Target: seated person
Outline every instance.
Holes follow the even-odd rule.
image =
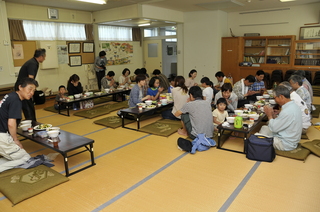
[[[302,119],[301,112],[300,108],[296,105],[294,101],[291,101],[290,96],[290,91],[286,87],[282,86],[277,86],[273,92],[276,103],[283,107],[277,118],[275,115],[272,107],[268,106],[264,106],[264,111],[267,116],[269,120],[269,124],[262,127],[259,133],[266,136],[273,137],[274,141],[273,145],[275,149],[283,151],[290,151],[295,149],[300,141],[301,137],[302,127]]]
[[[171,93],[171,91],[174,87],[175,83],[175,76],[176,78],[175,74],[171,74],[171,75],[168,79],[170,83],[170,85],[168,89],[168,93]]]
[[[82,94],[83,90],[83,88],[80,81],[80,77],[76,74],[74,74],[69,78],[67,87],[68,93],[68,95]],[[78,110],[79,107],[80,109],[80,103],[78,102],[73,104],[73,108],[74,110]]]
[[[289,79],[288,81],[290,82],[291,86],[301,98],[307,105],[309,111],[313,111],[312,110],[311,104],[312,105],[311,101],[311,97],[309,91],[301,84],[303,84],[302,79],[300,76],[296,75],[292,75]]]
[[[221,98],[225,98],[227,103],[227,110],[231,111],[229,112],[234,112],[235,109],[236,111],[238,104],[238,99],[237,95],[233,92],[232,91],[233,89],[231,84],[229,83],[224,83],[220,90],[216,95],[214,101],[215,106],[217,104],[217,100]]]
[[[200,82],[201,82],[202,86],[203,88],[204,86],[203,95],[203,99],[207,101],[211,104],[212,100],[214,96],[213,84],[208,77],[203,77]]]
[[[303,70],[298,70],[294,72],[294,76],[295,75],[301,76],[303,84],[302,85],[309,91],[311,99],[311,102],[313,102],[313,89],[311,84],[307,79],[305,76],[305,71]]]
[[[172,110],[170,109],[162,112],[162,116],[164,119],[179,120],[181,119],[181,115],[177,117],[173,115],[184,106],[188,101],[189,97],[188,93],[188,89],[185,84],[185,78],[182,76],[176,76],[175,79],[174,88],[170,91],[172,91],[172,96],[174,104]]]
[[[248,96],[248,100],[254,101],[256,100],[256,96],[263,94],[266,89],[265,86],[263,79],[264,79],[265,74],[263,70],[259,70],[256,72],[255,81],[251,87],[249,89],[250,91],[254,91],[253,94],[254,95]]]
[[[226,77],[223,72],[220,71],[216,73],[215,76],[217,79],[218,83],[219,84],[215,85],[215,89],[218,90],[220,90],[224,83],[230,83],[232,86],[232,84],[229,78]]]
[[[64,85],[60,85],[62,86],[59,86],[59,92],[57,95],[56,94],[54,107],[57,111],[59,108],[59,106],[58,101],[63,99],[67,97],[66,93],[66,89]],[[66,109],[66,106],[68,105],[61,103],[60,104],[60,109]]]
[[[308,109],[306,104],[301,98],[292,88],[289,82],[285,81],[278,84],[285,86],[290,92],[290,99],[294,101],[299,107],[301,111],[302,117],[302,125],[303,129],[302,130],[302,134],[305,135],[308,129],[311,125],[311,115],[309,110]]]
[[[170,86],[170,84],[167,77],[161,73],[162,72],[158,69],[156,69],[153,71],[153,75],[158,77],[160,80],[160,86],[164,89],[162,90],[167,91]]]
[[[192,139],[195,139],[198,134],[205,134],[206,137],[211,138],[213,137],[213,122],[211,105],[207,101],[203,100],[202,91],[200,87],[196,86],[192,86],[189,90],[190,102],[186,103],[182,108],[175,113],[175,116],[178,117],[181,115],[181,121],[183,128],[178,130],[178,134],[188,136]]]
[[[67,87],[68,93],[68,95],[82,94],[83,90],[83,88],[80,81],[80,77],[76,74],[74,74],[69,78]]]
[[[130,75],[130,70],[127,68],[125,68],[122,72],[122,74],[119,78],[119,85],[123,85],[127,87],[128,87],[131,82],[129,75]]]
[[[141,74],[140,74],[136,76],[136,82],[137,84],[131,89],[130,96],[128,103],[129,103],[129,107],[136,107],[138,103],[140,103],[146,100],[150,99],[150,96],[148,95],[144,97],[143,94],[143,87],[146,81],[146,76]]]
[[[244,105],[249,103],[249,101],[247,98],[247,97],[252,95],[256,92],[249,90],[250,86],[255,82],[255,78],[253,75],[249,75],[244,79],[242,79],[234,84],[233,90],[234,92],[238,97],[238,107],[243,107]]]
[[[217,126],[223,123],[228,116],[228,112],[225,110],[227,106],[227,102],[225,98],[219,98],[217,101],[216,108],[212,113],[213,117],[213,121],[215,128],[215,130],[217,130]]]
[[[22,100],[29,100],[33,95],[38,85],[37,81],[28,77],[21,80],[17,83],[18,90],[5,95],[1,102],[0,113],[0,155],[4,158],[0,158],[0,172],[11,169],[26,162],[31,158],[29,154],[25,151],[22,145],[18,139],[17,132],[17,127],[21,120]]]
[[[149,87],[147,91],[147,95],[149,95],[151,100],[154,101],[158,99],[162,91],[164,90],[163,87],[159,87],[160,83],[160,79],[157,77],[152,77],[149,82]]]
[[[188,89],[193,86],[197,86],[199,85],[195,82],[194,78],[195,79],[197,75],[197,71],[194,69],[193,69],[189,72],[188,76],[189,76],[186,80],[185,85],[186,85]]]
[[[113,89],[118,86],[117,85],[117,84],[114,79],[115,73],[113,71],[109,71],[105,77],[103,79],[102,77],[101,84],[102,88],[105,89]]]

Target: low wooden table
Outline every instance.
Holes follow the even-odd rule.
[[[167,107],[168,109],[173,106],[173,103],[169,103],[166,105],[156,106],[155,108],[151,109],[145,109],[139,110],[139,108],[137,107],[135,107],[123,109],[120,110],[121,114],[122,122],[122,128],[125,128],[135,130],[139,130],[140,128],[140,124],[141,118],[143,115],[147,115],[151,113],[151,111],[155,111]],[[137,125],[137,129],[127,127],[126,128],[124,123],[125,115],[127,114],[131,114],[135,116],[136,116]]]
[[[95,165],[93,147],[94,140],[83,137],[72,133],[61,130],[60,130],[58,147],[54,147],[52,142],[48,141],[48,138],[34,137],[34,135],[30,134],[26,131],[22,131],[22,129],[18,127],[17,132],[17,133],[27,139],[29,139],[35,142],[53,150],[59,153],[63,156],[65,168],[66,176],[69,176],[88,168]],[[68,158],[72,157],[81,153],[86,152],[86,151],[90,152],[91,162],[91,164],[87,166],[77,170],[71,173],[69,171],[68,162]],[[79,151],[71,155],[68,155],[69,152],[82,148],[83,146],[84,150]]]
[[[221,125],[223,124],[218,125],[218,144],[216,148],[239,153],[246,153],[245,145],[248,134],[252,132],[266,116],[263,112],[263,115],[260,116],[258,120],[254,121],[254,123],[251,128],[245,129],[243,127],[241,128],[235,128],[233,124],[230,124],[229,127],[225,127]],[[243,133],[244,135],[243,137],[239,136],[231,135],[234,137],[243,138],[244,140],[244,148],[243,152],[238,151],[230,149],[223,148],[222,146],[224,142],[225,141],[221,141],[221,137],[223,136],[225,131],[230,131],[234,132]]]
[[[75,99],[71,101],[61,100],[58,101],[59,106],[58,111],[59,114],[67,116],[70,116],[70,112],[69,111],[71,107],[72,109],[72,104],[84,101],[91,100],[98,98],[105,97],[112,95],[113,99],[113,101],[116,101],[116,97],[117,95],[121,95],[122,97],[122,101],[126,100],[125,99],[125,94],[129,95],[131,90],[115,90],[114,92],[106,93],[105,93],[101,95],[94,95],[87,97],[83,97]],[[61,104],[65,104],[66,106],[67,114],[62,113],[61,111],[62,111],[60,107]]]

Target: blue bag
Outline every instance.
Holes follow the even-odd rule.
[[[274,147],[273,146],[273,138],[270,138],[258,135],[250,135],[250,137],[246,140],[245,147],[246,157],[251,160],[262,161],[268,162],[272,162],[276,156]]]

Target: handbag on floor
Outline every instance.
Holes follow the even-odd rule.
[[[251,160],[262,161],[268,162],[272,162],[276,156],[274,147],[273,146],[273,138],[270,138],[258,135],[250,135],[250,136],[246,141],[245,147],[246,157]]]

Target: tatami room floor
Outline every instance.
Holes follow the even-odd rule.
[[[93,119],[87,119],[72,115],[68,117],[45,111],[41,109],[54,103],[50,101],[43,105],[37,106],[37,117],[39,122],[49,123],[62,129],[95,140],[94,146],[96,165],[69,177],[70,181],[57,186],[12,207],[11,202],[0,193],[0,212],[14,211],[55,211],[67,212],[108,211],[118,212],[127,211],[133,212],[150,211],[154,212],[173,211],[222,211],[239,212],[276,211],[287,212],[301,211],[316,212],[320,210],[320,158],[312,154],[308,156],[305,162],[277,156],[272,163],[258,162],[246,159],[245,155],[213,148],[204,152],[198,152],[194,155],[183,152],[177,149],[177,140],[180,136],[176,133],[168,137],[157,136],[121,128],[113,129],[94,124],[93,121],[108,116],[114,116],[116,112]],[[34,156],[41,154],[47,154],[53,151],[35,143],[27,140],[23,144],[27,152]],[[89,154],[84,153],[69,159],[70,166],[73,170],[90,163]],[[225,147],[242,150],[244,142],[238,139],[230,139],[226,142]],[[53,169],[64,174],[63,157],[59,155],[55,160]],[[320,139],[320,131],[311,126],[307,134],[310,140]],[[142,126],[152,122],[161,117],[143,121]],[[314,97],[314,104],[320,104],[320,97]],[[320,118],[313,118],[313,123],[320,122]]]

